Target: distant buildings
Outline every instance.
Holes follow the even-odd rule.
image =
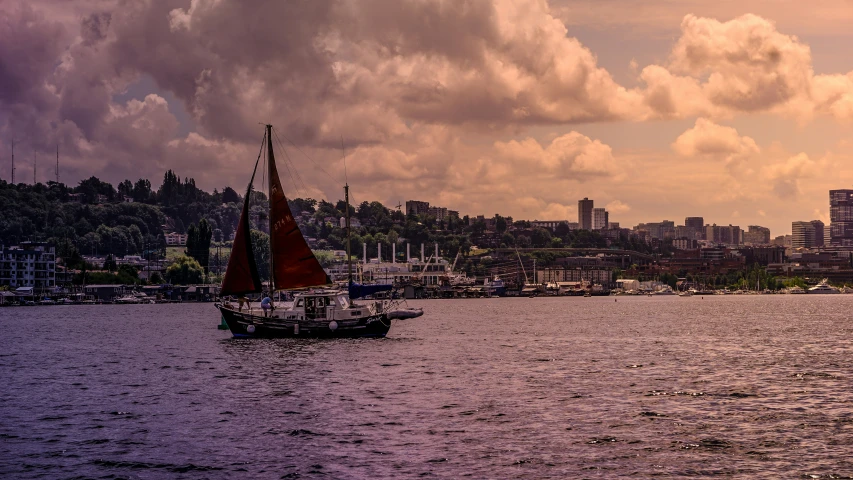
[[[593,201],[585,197],[584,199],[578,201],[578,224],[580,229],[589,230],[593,230]]]
[[[835,246],[853,246],[853,190],[846,189],[829,191],[830,203],[830,245]]]
[[[792,222],[792,239],[791,246],[794,248],[809,248],[820,247],[824,245],[824,225],[822,221],[817,220],[811,221],[798,221]]]
[[[608,228],[609,219],[609,215],[605,208],[593,208],[592,228],[595,230],[604,230]]]
[[[182,234],[173,232],[171,233],[164,233],[165,242],[167,246],[182,246],[186,245],[188,234]]]
[[[770,231],[768,228],[755,225],[750,225],[747,232],[744,232],[744,243],[756,245],[765,245],[770,244]]]
[[[429,202],[418,201],[414,200],[409,200],[405,202],[406,214],[409,215],[425,215],[429,213]]]
[[[569,224],[568,220],[558,220],[544,221],[534,220],[530,222],[532,227],[542,228],[546,228],[552,231],[554,231],[558,225],[563,224]]]
[[[37,290],[55,287],[55,248],[45,243],[25,242],[20,245],[0,249],[0,285],[8,285],[12,287],[32,287]]]
[[[406,212],[407,215],[428,215],[434,217],[439,222],[447,220],[451,217],[459,218],[459,212],[454,210],[450,210],[444,207],[440,207],[436,206],[430,207],[429,202],[426,202],[414,200],[409,200],[405,202]]]
[[[712,242],[729,245],[737,245],[743,243],[743,230],[738,226],[729,225],[727,226],[718,226],[714,224],[705,226],[705,239]]]

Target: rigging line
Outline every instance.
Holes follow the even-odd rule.
[[[299,192],[299,187],[295,178],[294,177],[294,173],[303,187],[303,190],[307,196],[307,192],[308,188],[297,171],[295,164],[289,156],[280,139],[275,128],[272,129],[272,130],[280,149],[283,153],[286,161],[284,163],[285,168],[290,176],[298,195],[302,198],[303,194]]]
[[[342,134],[341,137],[341,144],[342,148],[343,160],[345,172],[345,180],[348,185],[348,181],[347,164],[345,151]]]
[[[337,183],[340,183],[339,180],[334,177],[319,164],[310,157],[282,132],[282,136],[295,148],[301,153],[309,160],[319,169],[331,179]]]

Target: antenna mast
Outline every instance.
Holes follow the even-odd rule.
[[[33,174],[33,185],[36,185],[36,180],[37,162],[35,149],[33,153],[34,155]]]
[[[343,156],[345,171],[345,200],[346,206],[345,225],[347,237],[347,251],[348,273],[348,284],[350,288],[353,282],[352,273],[351,233],[351,226],[350,213],[349,194],[348,177],[346,171],[346,158],[344,145],[342,136],[341,135],[342,156]]]
[[[56,179],[56,183],[59,184],[59,155],[58,144],[57,142],[56,149],[56,166],[55,171]]]
[[[12,151],[11,162],[12,160],[11,175],[11,182],[14,186],[15,182],[14,176],[15,172],[14,153],[14,139],[12,139],[11,143]]]

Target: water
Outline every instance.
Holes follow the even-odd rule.
[[[734,477],[837,478],[853,475],[853,365],[851,354],[853,296],[779,296],[535,298],[430,301],[418,304],[428,312],[419,319],[395,323],[388,338],[338,341],[235,340],[215,328],[219,317],[211,304],[0,308],[0,476],[7,478],[188,478],[493,478]]]

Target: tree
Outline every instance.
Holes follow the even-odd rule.
[[[103,269],[112,272],[116,272],[117,268],[116,262],[112,254],[107,255],[107,256],[103,265]]]
[[[254,256],[256,263],[259,275],[262,280],[268,280],[270,276],[270,246],[269,237],[266,233],[253,229],[250,233]]]
[[[145,179],[140,179],[134,184],[132,192],[132,196],[135,202],[146,202],[150,200],[151,196],[151,184],[149,180]]]
[[[164,280],[160,274],[161,273],[154,271],[149,277],[149,284],[154,285],[156,285],[164,283]]]
[[[139,282],[138,272],[135,267],[130,265],[124,264],[118,267],[117,276],[120,283],[125,284],[135,284]]]
[[[507,222],[505,218],[499,215],[496,215],[495,225],[497,233],[502,234],[507,231]]]
[[[180,257],[171,265],[166,270],[166,276],[171,284],[187,285],[201,282],[203,275],[203,271],[201,267],[195,259],[184,255]]]
[[[240,203],[241,199],[239,195],[235,190],[230,187],[225,187],[222,193],[222,203]]]

